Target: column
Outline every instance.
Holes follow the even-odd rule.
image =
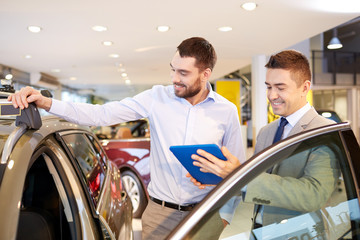
[[[257,55],[252,58],[252,65],[251,74],[252,72],[251,81],[252,85],[251,89],[252,119],[252,125],[253,147],[254,147],[256,143],[256,137],[260,129],[268,123],[267,118],[267,106],[266,87],[265,83],[266,77],[266,70],[265,66],[267,62],[267,57],[264,55]]]

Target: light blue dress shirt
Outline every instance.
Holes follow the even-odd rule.
[[[286,125],[285,126],[283,134],[281,139],[285,139],[289,134],[292,129],[296,124],[305,114],[305,113],[311,109],[311,105],[308,103],[292,114],[286,117],[288,124]],[[280,122],[279,123],[280,125]]]
[[[173,145],[208,144],[216,144],[220,146],[226,146],[232,154],[236,156],[241,162],[245,162],[245,153],[243,148],[239,118],[236,106],[212,90],[208,82],[207,87],[210,91],[205,100],[195,105],[190,104],[187,100],[176,96],[172,85],[166,86],[158,85],[131,98],[126,98],[120,101],[115,101],[100,105],[64,102],[53,99],[52,105],[49,112],[74,123],[91,126],[106,126],[137,119],[144,118],[149,118],[151,138],[150,169],[151,182],[148,187],[148,191],[151,196],[172,203],[183,205],[200,202],[212,188],[200,189],[196,186],[185,176],[187,171],[170,151],[169,147]]]

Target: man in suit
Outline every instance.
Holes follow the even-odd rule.
[[[255,228],[266,225],[299,215],[303,212],[309,212],[319,210],[326,202],[335,188],[336,180],[339,174],[336,165],[336,160],[333,150],[328,146],[321,145],[293,155],[279,164],[274,166],[270,171],[263,173],[247,185],[243,200],[257,204],[255,208],[253,223]],[[265,83],[267,87],[267,96],[275,114],[280,115],[282,120],[278,119],[262,128],[258,134],[255,149],[255,154],[279,140],[303,131],[335,123],[319,115],[307,102],[306,97],[311,85],[311,73],[308,61],[304,55],[294,50],[285,50],[270,57],[266,65],[267,71]],[[231,172],[240,165],[239,161],[223,146],[222,151],[228,161],[222,161],[202,150],[197,150],[199,155],[193,155],[194,165],[199,166],[203,172],[211,172],[224,178]],[[193,183],[201,188],[207,187],[192,178]]]

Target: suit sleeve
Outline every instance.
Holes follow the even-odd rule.
[[[335,188],[336,181],[339,175],[339,171],[336,164],[336,158],[334,152],[327,146],[324,145],[296,154],[292,156],[280,163],[278,171],[283,173],[281,175],[264,173],[259,176],[248,184],[246,194],[244,201],[253,203],[278,207],[304,212],[311,212],[319,209],[324,205],[331,195]],[[288,174],[285,174],[286,170],[284,170],[282,164],[286,164],[287,160],[291,162],[287,168]],[[306,164],[302,167],[295,164],[305,158]]]

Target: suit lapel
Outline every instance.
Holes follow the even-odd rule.
[[[303,117],[298,121],[292,129],[289,134],[289,136],[296,134],[303,131],[307,129],[307,127],[309,124],[318,114],[314,108],[312,106],[311,109],[305,113]]]

